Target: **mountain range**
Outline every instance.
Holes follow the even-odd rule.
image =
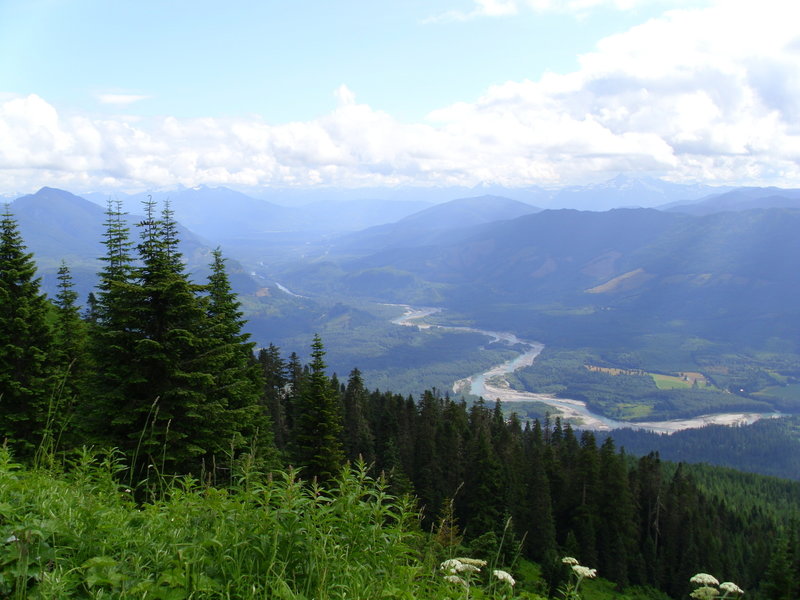
[[[660,209],[625,208],[603,211],[541,209],[519,200],[493,195],[462,198],[437,204],[376,200],[367,211],[362,201],[327,208],[343,218],[329,219],[319,205],[285,207],[230,190],[202,188],[170,196],[171,205],[182,224],[182,250],[195,280],[202,280],[210,249],[221,243],[260,344],[281,341],[267,337],[278,331],[311,334],[332,318],[341,322],[345,310],[350,323],[370,323],[366,315],[342,307],[378,302],[421,303],[442,307],[470,323],[512,331],[549,344],[632,344],[648,335],[670,335],[687,343],[737,345],[752,349],[778,348],[791,353],[800,352],[800,311],[795,300],[800,293],[800,210],[794,207],[800,191],[769,188],[743,188],[710,195],[701,190],[693,202],[668,203]],[[98,204],[58,189],[44,188],[37,193],[16,199],[11,205],[27,245],[40,263],[46,291],[53,292],[58,262],[68,260],[81,295],[91,289],[103,252],[104,209]],[[618,179],[605,186],[638,189],[639,183]],[[316,218],[318,230],[302,229]],[[665,185],[672,194],[689,192]],[[355,224],[370,226],[354,231]]]

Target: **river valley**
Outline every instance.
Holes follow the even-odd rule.
[[[577,428],[604,431],[621,428],[632,428],[667,434],[686,429],[697,428],[712,424],[733,425],[750,424],[762,418],[773,418],[781,415],[754,413],[716,413],[692,418],[663,421],[639,422],[617,421],[592,412],[584,401],[513,389],[508,383],[507,376],[517,370],[531,365],[544,348],[542,343],[522,340],[512,333],[490,331],[473,328],[429,324],[422,320],[442,310],[429,307],[416,308],[406,305],[399,305],[406,310],[403,315],[393,320],[394,324],[416,327],[422,330],[434,327],[452,331],[461,331],[477,333],[487,336],[493,342],[502,342],[512,346],[525,348],[517,357],[483,372],[458,381],[453,384],[452,392],[480,396],[488,401],[515,402],[538,402],[553,407],[554,412]]]

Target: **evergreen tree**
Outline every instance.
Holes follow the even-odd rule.
[[[106,441],[126,451],[138,476],[144,475],[145,464],[170,472],[199,472],[217,458],[228,456],[244,443],[242,432],[251,426],[250,416],[261,419],[257,403],[261,392],[256,368],[245,355],[253,350],[242,334],[238,306],[231,296],[220,258],[213,270],[208,298],[198,297],[203,288],[190,282],[178,247],[177,225],[168,204],[157,219],[152,199],[145,205],[146,218],[139,225],[138,261],[133,264],[127,226],[118,205],[107,211],[105,268],[100,274],[96,324],[91,328],[96,378],[94,431],[107,431]]]
[[[51,333],[47,323],[49,304],[44,294],[40,293],[40,279],[36,277],[36,268],[32,254],[28,253],[9,208],[7,204],[0,220],[0,438],[10,441],[17,455],[21,457],[30,456],[41,441],[47,424],[48,408],[53,390],[52,368],[49,361],[53,351]]]
[[[777,539],[761,588],[761,593],[766,600],[794,600],[798,597],[795,592],[799,586],[796,579],[797,573],[792,570],[789,542],[786,534],[782,533]]]
[[[202,332],[208,345],[206,353],[203,357],[204,369],[213,374],[213,382],[206,392],[205,405],[218,407],[224,411],[225,417],[224,429],[230,438],[231,450],[235,453],[256,443],[264,456],[274,457],[273,433],[268,413],[262,409],[260,402],[264,384],[262,374],[254,355],[254,343],[249,341],[250,335],[242,330],[245,323],[236,294],[232,291],[220,249],[212,251],[213,260],[206,290],[206,322]]]
[[[637,534],[633,499],[630,492],[628,476],[624,456],[616,453],[613,441],[610,437],[605,440],[600,449],[599,457],[600,479],[603,483],[598,496],[599,529],[597,538],[598,558],[598,568],[607,576],[621,586],[629,585],[629,565],[633,557]]]
[[[271,344],[266,348],[260,348],[258,355],[258,363],[261,369],[261,377],[263,384],[262,398],[261,400],[263,408],[272,421],[274,442],[278,450],[283,452],[287,449],[289,441],[289,429],[287,419],[286,398],[288,394],[287,386],[289,382],[287,376],[287,367],[277,346]]]
[[[360,371],[356,368],[351,371],[346,388],[342,396],[343,410],[343,446],[346,457],[350,460],[354,460],[360,457],[369,465],[375,461],[374,440],[369,426],[368,413],[368,394],[365,388]]]
[[[499,504],[503,497],[503,486],[502,467],[493,447],[491,436],[491,415],[481,399],[470,409],[470,438],[466,446],[466,460],[467,468],[463,495],[464,512],[463,523],[468,536],[474,538],[485,532],[501,532],[503,525],[502,518],[504,507]]]
[[[82,399],[81,413],[85,416],[79,426],[87,440],[100,442],[126,450],[132,449],[128,437],[129,429],[117,418],[133,404],[137,404],[133,396],[135,386],[145,383],[139,371],[134,349],[141,332],[142,305],[139,287],[133,276],[132,242],[120,201],[108,202],[103,243],[106,249],[103,268],[98,274],[97,294],[90,294],[89,311],[89,345],[91,360],[91,393]]]
[[[529,464],[529,470],[527,482],[527,499],[525,516],[521,523],[526,524],[528,553],[535,560],[542,562],[550,558],[556,547],[556,530],[552,512],[551,493],[540,446],[532,445],[528,460]]]
[[[415,430],[413,481],[415,485],[415,490],[425,511],[426,525],[430,526],[434,523],[437,517],[436,511],[440,509],[445,498],[450,496],[453,492],[442,489],[442,479],[446,465],[442,464],[437,454],[436,440],[442,419],[442,401],[435,390],[426,390],[423,394],[418,406],[418,415]]]
[[[342,427],[337,393],[325,372],[324,347],[320,337],[315,335],[312,345],[311,361],[308,374],[301,379],[294,433],[293,455],[296,465],[303,467],[303,476],[308,479],[316,478],[321,481],[327,481],[338,474],[344,462],[344,456],[340,438]]]
[[[289,386],[288,393],[284,395],[283,403],[287,429],[289,433],[289,440],[294,439],[294,431],[298,408],[297,404],[300,402],[301,384],[304,373],[304,369],[299,357],[296,352],[292,352],[286,365],[286,375]]]
[[[73,288],[72,278],[68,267],[63,260],[58,272],[59,285],[55,303],[56,315],[54,331],[55,347],[54,353],[57,377],[58,377],[56,399],[59,407],[54,416],[54,423],[59,431],[64,432],[67,428],[75,408],[87,391],[86,386],[88,374],[87,335],[86,325],[81,319],[79,309],[75,304],[77,294]]]
[[[115,420],[125,431],[124,443],[128,449],[138,452],[140,458],[168,472],[199,472],[204,459],[225,454],[231,439],[231,423],[226,417],[225,399],[220,397],[208,398],[205,393],[214,385],[214,377],[205,358],[210,350],[208,338],[204,337],[206,316],[197,295],[201,288],[189,282],[178,248],[177,226],[167,205],[160,219],[156,218],[154,202],[150,201],[146,205],[146,218],[139,226],[141,240],[137,247],[141,263],[134,271],[139,299],[139,332],[134,344],[134,368],[139,377]]]

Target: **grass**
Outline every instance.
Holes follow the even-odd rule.
[[[3,449],[0,459],[0,598],[148,598],[169,600],[183,598],[376,598],[393,589],[397,598],[407,597],[411,588],[424,593],[442,584],[427,574],[418,555],[420,535],[416,528],[416,514],[410,501],[390,497],[382,484],[367,477],[363,465],[346,472],[327,489],[304,484],[291,471],[270,479],[243,473],[235,489],[205,487],[189,477],[160,481],[167,487],[142,504],[134,500],[135,491],[120,485],[116,476],[123,466],[110,457],[96,457],[87,451],[62,472],[20,468]]]
[[[678,375],[668,375],[633,369],[611,368],[588,364],[584,367],[591,371],[600,372],[615,376],[623,375],[642,376],[651,377],[658,388],[663,390],[676,389],[687,389],[692,388],[695,383],[701,387],[710,387],[708,381],[702,373],[696,372],[682,372]]]
[[[662,390],[675,389],[686,389],[691,388],[692,384],[687,381],[682,377],[658,374],[652,374],[652,377],[657,387]]]

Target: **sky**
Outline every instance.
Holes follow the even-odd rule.
[[[622,173],[683,183],[800,186],[800,3],[792,0],[275,0],[250,1],[162,0],[0,0],[0,194],[29,193],[45,185],[79,192],[143,191],[179,185],[282,189],[479,186],[554,187],[603,181]]]

